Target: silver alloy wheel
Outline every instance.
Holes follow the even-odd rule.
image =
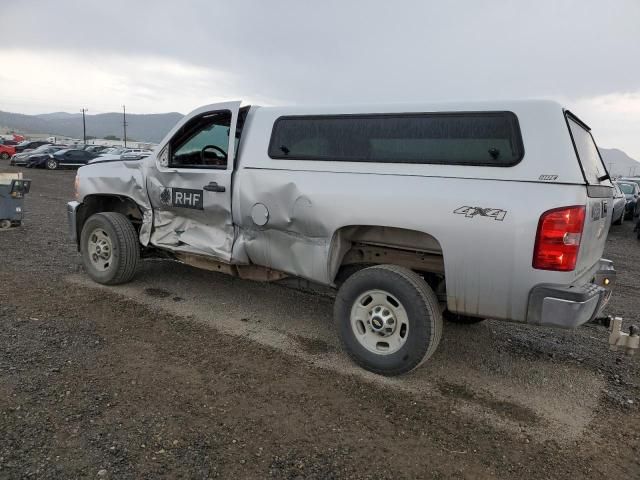
[[[111,264],[113,247],[112,246],[112,241],[106,232],[101,228],[96,228],[91,233],[88,239],[87,247],[90,260],[95,268],[100,271],[105,271]]]
[[[55,159],[48,159],[46,163],[47,168],[52,170],[57,168],[57,163]]]
[[[381,355],[388,355],[397,352],[407,341],[409,330],[409,322],[407,312],[400,302],[391,294],[382,290],[369,290],[358,297],[352,306],[350,318],[351,326],[355,337],[361,345],[371,352]]]

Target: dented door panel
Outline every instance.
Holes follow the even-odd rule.
[[[228,102],[204,107],[191,113],[172,130],[160,146],[158,155],[147,162],[147,188],[153,211],[153,228],[149,243],[161,248],[210,256],[226,262],[231,262],[236,230],[233,223],[231,205],[232,185],[235,151],[235,134],[240,102]],[[170,143],[184,125],[195,118],[212,113],[231,111],[226,168],[169,166],[160,162],[163,156],[169,155]]]

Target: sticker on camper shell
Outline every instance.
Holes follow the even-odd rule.
[[[508,212],[504,210],[491,208],[477,207],[464,206],[454,210],[453,213],[463,215],[467,218],[472,218],[478,216],[492,218],[497,221],[503,221],[507,213]]]

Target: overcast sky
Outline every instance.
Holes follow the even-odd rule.
[[[187,112],[200,105],[226,99],[239,99],[252,104],[317,103],[390,103],[439,100],[551,97],[565,104],[591,125],[600,146],[620,148],[640,160],[640,0],[533,0],[529,1],[355,0],[268,0],[135,1],[111,0],[0,0],[0,110],[24,113],[75,112],[84,106],[92,113],[116,111],[125,103],[128,111],[138,113]]]

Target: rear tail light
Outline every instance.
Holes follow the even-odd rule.
[[[538,226],[533,257],[533,268],[545,270],[564,271],[573,271],[576,265],[585,218],[585,206],[570,206],[547,211],[541,215]]]

